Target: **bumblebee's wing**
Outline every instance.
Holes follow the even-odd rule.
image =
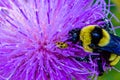
[[[107,52],[118,54],[116,55],[120,55],[120,37],[116,36],[112,34],[110,34],[110,42],[108,43],[109,44],[103,47],[100,47],[100,50],[109,51]]]

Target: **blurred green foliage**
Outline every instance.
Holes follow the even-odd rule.
[[[111,11],[120,21],[120,0],[112,0],[111,3],[111,4],[115,4],[115,6],[111,7]],[[114,26],[120,26],[120,22],[117,22],[113,17],[112,22]],[[120,29],[117,29],[116,32],[119,37],[120,35]]]
[[[105,72],[103,76],[99,77],[98,80],[120,80],[120,72],[117,71],[113,69],[111,71]],[[120,70],[120,61],[115,67],[116,69]]]
[[[105,72],[103,76],[99,77],[98,80],[120,80],[120,72],[116,71],[117,70],[112,69],[111,71]],[[120,20],[120,0],[111,0],[111,4],[114,4],[116,6],[111,6],[111,8],[110,8],[112,13]],[[118,22],[113,18],[112,17],[112,22],[114,26],[120,26],[120,22]],[[114,67],[116,68],[120,71],[120,62]],[[120,35],[120,29],[116,29],[116,32],[119,37]],[[108,2],[108,0],[105,1]]]

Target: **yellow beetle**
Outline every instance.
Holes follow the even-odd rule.
[[[64,42],[56,42],[57,47],[63,49],[68,47],[68,44]]]

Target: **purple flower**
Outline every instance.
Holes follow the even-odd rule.
[[[69,31],[74,28],[81,28],[87,25],[92,24],[97,20],[105,17],[109,14],[107,14],[106,3],[102,0],[95,0],[97,1],[91,0],[0,0],[0,80],[70,80],[74,79],[79,80],[88,80],[95,76],[96,74],[97,77],[98,73],[96,69],[97,64],[93,63],[92,61],[88,63],[84,62],[80,62],[75,59],[76,56],[84,56],[88,54],[89,54],[82,49],[82,47],[69,43],[68,48],[62,49],[57,47],[56,42],[64,41],[67,40]]]

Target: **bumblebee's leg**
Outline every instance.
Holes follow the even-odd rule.
[[[102,76],[104,72],[102,64],[102,62],[101,58],[98,58],[97,61],[98,68],[99,74],[99,76]]]
[[[97,62],[99,74],[99,76],[102,76],[104,72],[102,64],[102,61],[100,55],[91,55],[91,59],[93,60],[97,58]],[[85,58],[79,57],[75,57],[76,60],[80,62],[89,62],[90,60],[90,56],[89,55],[87,56],[83,57]]]
[[[75,57],[76,60],[80,62],[90,62],[90,59],[95,60],[93,59],[100,58],[100,55],[88,55],[84,57]]]
[[[90,61],[89,56],[84,56],[86,57],[75,57],[76,60],[80,62],[89,62]]]

